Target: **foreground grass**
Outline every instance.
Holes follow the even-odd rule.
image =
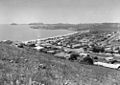
[[[40,53],[34,50],[30,49],[22,49],[7,45],[8,44],[0,44],[0,85],[38,85],[37,83],[39,83],[39,85],[118,85],[120,84],[120,71],[102,67],[96,66],[86,65],[80,64],[76,62],[69,62],[71,61],[55,58],[54,56],[45,54],[44,53]],[[36,81],[36,84],[35,83]],[[35,84],[32,84],[33,83]]]

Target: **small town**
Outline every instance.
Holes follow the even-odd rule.
[[[120,66],[120,45],[119,47],[120,41],[120,35],[119,31],[115,32],[96,32],[98,31],[90,32],[88,29],[87,31],[81,32],[77,32],[70,34],[59,36],[51,37],[44,39],[40,39],[27,41],[19,42],[13,42],[15,43],[11,45],[13,45],[20,48],[28,48],[41,52],[49,54],[54,56],[58,58],[65,59],[72,61],[74,61],[78,62],[83,63],[84,58],[88,58],[88,60],[83,64],[87,64],[101,66],[105,67],[119,70]],[[3,41],[6,42],[8,41]],[[89,60],[90,58],[90,62]],[[92,59],[92,63],[91,61]]]
[[[0,85],[120,85],[120,0],[0,0]]]

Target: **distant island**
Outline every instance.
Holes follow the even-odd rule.
[[[19,25],[16,23],[12,23],[9,25]]]
[[[45,23],[30,23],[27,25],[43,25]]]

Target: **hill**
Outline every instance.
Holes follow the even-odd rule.
[[[96,23],[82,24],[65,24],[59,23],[61,24],[36,24],[38,25],[35,24],[31,26],[31,28],[36,29],[53,29],[51,30],[60,29],[66,29],[75,31],[88,30],[88,29],[92,31],[115,31],[119,29],[120,29],[120,23]]]
[[[93,31],[116,31],[120,30],[120,23],[103,23],[99,24],[95,24],[92,28],[89,28]]]
[[[120,71],[102,67],[89,65],[80,64],[76,62],[71,62],[67,60],[61,59],[59,59],[51,55],[46,54],[35,51],[37,50],[27,49],[22,49],[6,44],[2,43],[1,45],[0,43],[0,85],[32,85],[32,83],[34,83],[33,85],[38,85],[36,84],[45,85],[119,85],[120,83]]]

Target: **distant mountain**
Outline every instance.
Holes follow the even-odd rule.
[[[115,31],[120,30],[120,23],[102,23],[100,24],[95,25],[89,30],[94,31]]]
[[[45,23],[30,23],[27,25],[43,25]]]
[[[89,29],[93,24],[65,24],[60,23],[56,24],[43,24],[31,26],[31,28],[36,29],[42,29],[40,28],[47,29],[65,29],[72,30],[76,31]]]
[[[120,23],[99,23],[85,24],[65,24],[61,23],[55,24],[48,24],[38,23],[40,24],[37,23],[35,24],[33,25],[35,26],[31,26],[31,28],[36,29],[42,29],[40,28],[49,29],[65,29],[77,31],[84,30],[88,30],[88,29],[92,31],[118,31],[116,30],[120,29]]]

